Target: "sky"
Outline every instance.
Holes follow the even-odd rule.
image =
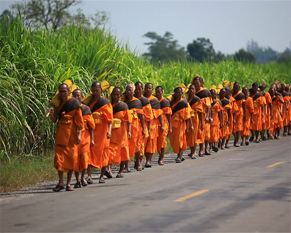
[[[257,42],[262,47],[270,47],[279,52],[283,52],[287,47],[291,49],[291,1],[238,1],[234,0],[230,1],[196,1],[192,0],[184,1],[167,1],[163,0],[155,1],[141,1],[137,0],[133,1],[89,0],[83,0],[81,4],[71,10],[71,14],[78,8],[82,9],[84,13],[93,15],[97,11],[105,11],[110,18],[106,28],[112,32],[121,43],[128,43],[130,48],[138,53],[142,53],[147,52],[148,46],[143,44],[152,41],[148,38],[142,36],[148,32],[154,32],[161,36],[168,32],[173,33],[173,39],[177,40],[179,45],[186,49],[187,45],[200,37],[209,38],[216,52],[220,51],[225,54],[233,54],[237,51],[242,48],[246,49],[247,42],[253,40]],[[0,0],[0,12],[8,8],[16,0]]]

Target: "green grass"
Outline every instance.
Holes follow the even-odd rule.
[[[57,180],[58,178],[56,169],[53,166],[53,156],[17,156],[12,157],[10,161],[1,161],[0,168],[0,174],[1,172],[0,181],[0,193],[14,191],[26,187],[37,184],[37,183],[52,180]]]

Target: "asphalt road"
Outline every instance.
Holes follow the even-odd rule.
[[[291,198],[290,194],[291,182],[291,136],[278,140],[274,140],[258,143],[251,143],[249,147],[244,146],[214,153],[210,156],[193,160],[187,157],[185,161],[180,164],[174,162],[175,155],[167,155],[164,166],[158,166],[156,160],[152,162],[156,165],[141,172],[133,171],[127,174],[121,179],[112,178],[104,184],[97,184],[97,175],[93,185],[71,192],[62,191],[56,194],[51,191],[55,184],[43,185],[32,192],[27,191],[16,195],[1,195],[0,207],[1,213],[1,232],[146,232],[156,232],[160,231],[169,232],[291,232]]]

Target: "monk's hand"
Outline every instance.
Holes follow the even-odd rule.
[[[270,115],[272,119],[273,117],[273,113],[271,111]]]
[[[132,133],[128,132],[128,139],[131,139],[131,134]]]
[[[168,131],[168,135],[170,135],[172,132],[172,128],[170,127]]]
[[[253,123],[253,118],[251,118],[251,123]]]
[[[194,126],[191,126],[191,131],[194,132]]]
[[[186,129],[186,134],[190,133],[189,132],[189,129],[187,127]]]
[[[261,116],[262,114],[262,117],[264,117],[264,113],[262,112]]]
[[[78,135],[77,138],[77,145],[81,143],[81,135]]]
[[[224,123],[220,123],[220,129],[222,129],[224,125],[222,124]]]
[[[111,132],[108,131],[107,134],[107,139],[110,139],[111,137]]]
[[[49,114],[52,115],[54,114],[54,109],[52,108],[49,109]]]
[[[205,130],[204,129],[204,124],[201,124],[201,131]]]
[[[230,125],[230,121],[227,121],[227,125]]]
[[[234,126],[236,123],[236,121],[234,119],[233,122]]]
[[[205,120],[206,123],[209,123],[210,122],[210,118],[208,117],[206,117]]]
[[[92,148],[94,145],[94,140],[92,138],[90,145]]]
[[[244,122],[247,120],[245,115],[243,118]]]
[[[142,130],[142,136],[144,139],[145,135],[145,130]]]
[[[151,131],[149,127],[148,132],[149,136]]]
[[[160,128],[160,129],[163,134],[164,130],[164,128],[163,124]]]

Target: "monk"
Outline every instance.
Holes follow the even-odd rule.
[[[266,130],[267,134],[267,139],[271,139],[272,137],[273,136],[269,134],[269,131],[271,122],[271,118],[273,113],[272,108],[272,100],[270,95],[269,92],[265,92],[265,88],[267,87],[267,84],[263,84],[263,85],[259,87],[261,91],[261,93],[265,98],[265,112],[264,117],[265,119],[263,127],[262,125],[263,130]],[[263,131],[261,137],[264,141],[265,137],[264,132]]]
[[[220,135],[219,130],[221,130],[222,129],[224,124],[223,117],[223,111],[222,104],[219,99],[218,101],[216,98],[216,90],[212,89],[210,90],[212,101],[212,118],[213,120],[210,125],[210,134],[211,136],[209,141],[211,149],[216,152],[218,151],[218,147],[217,146],[219,139]]]
[[[141,101],[145,124],[145,135],[140,141],[140,163],[142,162],[143,156],[144,154],[145,156],[145,149],[148,138],[150,134],[151,124],[151,122],[153,118],[152,109],[149,99],[143,96],[143,84],[140,82],[136,82],[135,85],[135,97]],[[146,168],[150,168],[152,166],[149,164],[147,164]],[[129,171],[129,170],[130,169],[126,170]]]
[[[77,181],[74,187],[75,188],[79,188],[87,186],[87,183],[85,179],[85,170],[87,169],[88,165],[88,160],[90,153],[90,147],[94,147],[94,137],[93,130],[95,129],[95,125],[90,108],[86,105],[82,104],[81,102],[83,98],[83,94],[81,90],[79,89],[75,89],[72,94],[73,94],[74,99],[75,97],[79,102],[81,106],[82,113],[84,125],[84,128],[82,129],[81,142],[78,146],[78,158],[75,164],[75,168],[74,168],[76,180]],[[79,173],[81,170],[81,180],[79,174]]]
[[[150,103],[152,110],[152,119],[150,123],[149,137],[146,143],[145,150],[146,161],[145,166],[146,168],[151,167],[151,161],[153,154],[157,152],[157,142],[159,134],[158,130],[159,128],[161,133],[163,133],[164,129],[164,127],[162,115],[163,111],[161,109],[159,100],[154,96],[152,94],[153,88],[153,84],[149,83],[148,82],[145,86],[145,96],[150,102]]]
[[[229,118],[230,123],[228,131],[228,135],[227,135],[225,144],[225,148],[229,149],[230,147],[228,145],[230,138],[230,136],[233,132],[234,127],[236,123],[236,112],[238,111],[238,107],[234,98],[232,97],[230,88],[229,87],[225,87],[226,92],[226,96],[224,97],[228,98],[231,105],[232,106],[231,111],[232,113],[230,119]]]
[[[289,113],[290,101],[290,97],[289,95],[287,86],[286,86],[283,84],[281,84],[281,87],[280,92],[282,95],[284,101],[282,109],[282,113],[283,125],[284,129],[283,134],[284,137],[287,136],[288,132],[289,118]]]
[[[141,140],[145,137],[146,133],[145,126],[145,122],[142,108],[142,104],[140,100],[135,97],[134,96],[135,85],[128,84],[126,87],[125,96],[125,102],[128,106],[130,113],[132,116],[131,133],[131,137],[129,141],[129,156],[131,157],[135,157],[135,164],[134,168],[138,171],[142,171],[142,167],[140,161]],[[127,160],[124,167],[128,169],[128,162]]]
[[[262,94],[258,92],[258,85],[257,83],[253,83],[252,85],[252,89],[248,90],[250,91],[250,95],[253,100],[254,110],[253,123],[252,123],[250,128],[252,133],[252,138],[251,136],[250,141],[254,141],[253,140],[255,136],[255,141],[253,142],[259,143],[260,141],[258,137],[259,137],[259,134],[262,129],[262,118],[264,114],[264,99],[262,98]]]
[[[272,99],[273,115],[273,116],[271,119],[271,123],[270,134],[274,134],[274,138],[276,139],[280,139],[280,129],[282,129],[283,125],[283,121],[281,115],[281,106],[284,102],[284,101],[281,94],[280,93],[275,91],[275,89],[271,87],[269,91],[270,94]]]
[[[112,92],[111,95],[113,111],[113,121],[110,142],[110,164],[120,164],[120,168],[116,178],[123,178],[123,172],[126,160],[128,162],[130,157],[129,154],[129,141],[131,138],[131,132],[132,114],[131,114],[126,103],[120,100],[122,93],[120,87],[115,87]]]
[[[159,101],[160,103],[160,107],[162,111],[162,115],[164,130],[162,133],[161,126],[162,125],[157,126],[159,127],[158,132],[159,133],[158,137],[157,146],[157,150],[159,154],[158,164],[160,165],[164,165],[163,161],[165,153],[165,149],[167,145],[167,141],[166,139],[168,134],[170,135],[172,132],[171,118],[172,110],[170,106],[170,103],[168,99],[163,97],[163,95],[164,91],[162,86],[157,86],[155,89],[155,95]]]
[[[247,87],[243,87],[242,92],[245,96],[246,115],[246,121],[244,121],[243,128],[243,129],[241,132],[241,136],[242,140],[241,144],[242,146],[244,145],[248,146],[249,144],[249,140],[248,142],[250,131],[250,126],[253,122],[253,115],[254,111],[253,100],[248,94],[248,89]]]
[[[181,87],[178,87],[174,89],[173,99],[171,103],[172,113],[172,132],[169,136],[170,142],[173,149],[174,153],[177,153],[176,163],[180,163],[184,160],[182,156],[184,150],[188,149],[187,148],[186,134],[188,134],[189,130],[189,126],[190,112],[191,110],[189,105],[186,100],[182,98],[183,92]]]
[[[89,105],[92,112],[93,118],[95,123],[94,136],[94,145],[91,149],[89,160],[88,173],[88,177],[87,181],[89,184],[93,182],[91,175],[92,175],[92,168],[101,168],[101,173],[99,179],[99,183],[105,183],[104,176],[109,160],[110,154],[110,150],[109,150],[111,134],[113,118],[113,111],[112,106],[109,100],[101,96],[102,92],[101,83],[99,82],[94,82],[91,87],[91,92],[92,90],[93,97]]]
[[[192,81],[192,83],[195,87],[196,91],[195,95],[199,97],[203,102],[203,112],[204,124],[204,128],[202,132],[201,130],[201,139],[197,140],[199,141],[200,148],[199,153],[199,157],[204,157],[204,153],[206,155],[210,155],[211,153],[207,150],[209,142],[210,136],[210,131],[211,111],[211,106],[210,93],[207,89],[202,87],[201,85],[203,85],[203,80],[200,84],[201,77],[194,77]],[[203,147],[203,142],[205,145],[205,152]]]
[[[58,192],[63,189],[64,189],[63,172],[67,172],[67,176],[66,191],[75,191],[70,185],[75,162],[77,161],[78,155],[78,149],[77,145],[81,143],[81,135],[83,127],[84,127],[83,122],[82,113],[80,104],[78,100],[69,96],[70,92],[69,88],[67,84],[64,83],[59,86],[59,96],[61,100],[61,103],[57,109],[50,108],[49,112],[52,122],[57,123],[55,143],[54,152],[55,150],[54,166],[58,172],[59,180],[58,184],[53,189],[54,192]]]
[[[230,121],[232,118],[232,111],[231,113],[232,106],[228,98],[226,98],[226,94],[227,94],[225,87],[220,90],[219,97],[223,111],[223,126],[221,129],[221,134],[220,138],[221,138],[220,148],[221,150],[225,150],[225,146],[226,140],[229,134],[230,125]]]
[[[198,143],[198,139],[201,139],[201,132],[202,132],[204,128],[203,107],[203,102],[200,98],[195,95],[196,90],[194,85],[192,83],[189,87],[188,94],[188,102],[191,108],[191,112],[190,112],[192,124],[193,124],[193,131],[189,130],[188,134],[186,136],[187,142],[187,146],[189,146],[191,151],[188,155],[191,159],[196,159],[197,157],[196,150]],[[199,133],[200,130],[200,135]]]
[[[238,109],[237,109],[235,117],[235,124],[233,128],[233,132],[235,136],[234,142],[234,146],[237,147],[239,147],[239,140],[240,134],[243,129],[243,125],[246,120],[246,113],[245,96],[240,90],[240,86],[238,82],[235,82],[233,86],[233,93],[232,97],[234,98]]]

